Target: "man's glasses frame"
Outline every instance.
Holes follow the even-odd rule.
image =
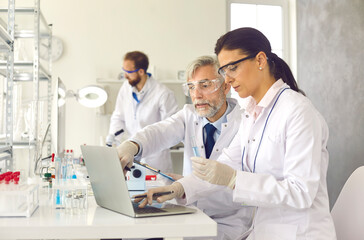
[[[205,79],[197,81],[192,81],[182,84],[182,88],[185,95],[189,97],[191,97],[189,96],[194,93],[191,92],[195,92],[198,85],[199,91],[207,93],[212,93],[218,90],[221,86],[224,81],[223,79],[219,78],[216,79],[211,79],[213,80]]]
[[[140,70],[140,68],[139,68],[135,70],[129,71],[123,68],[122,69],[123,71],[128,74],[134,73]]]

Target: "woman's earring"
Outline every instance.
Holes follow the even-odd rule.
[[[262,67],[259,67],[259,70],[262,70]]]

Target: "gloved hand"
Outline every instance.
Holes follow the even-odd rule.
[[[221,163],[217,161],[203,158],[199,157],[191,157],[193,170],[193,174],[201,179],[209,182],[213,184],[228,186],[229,188],[234,189],[235,185],[236,174],[236,170],[227,165]]]
[[[120,159],[122,166],[123,170],[126,166],[130,169],[131,168],[133,164],[134,156],[137,154],[139,146],[135,143],[130,141],[124,141],[124,142],[120,144],[117,148],[118,155]]]
[[[181,183],[177,182],[174,182],[173,184],[165,186],[149,189],[147,193],[147,197],[145,198],[137,198],[133,201],[136,202],[141,202],[138,207],[142,208],[146,206],[147,204],[151,205],[153,201],[153,200],[157,200],[157,202],[161,203],[174,198],[183,198],[184,194],[184,189]],[[153,194],[161,192],[169,192],[167,191],[171,191],[174,192],[170,194],[157,197],[155,195],[153,198]],[[132,197],[139,196],[137,195],[136,195]],[[142,202],[140,201],[145,200]]]
[[[179,179],[183,178],[183,176],[178,174],[172,173],[167,173],[167,175],[171,177],[175,180],[179,180]]]

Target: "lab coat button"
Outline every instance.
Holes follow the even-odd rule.
[[[250,140],[248,140],[248,143],[250,143]]]
[[[249,115],[246,115],[246,118],[249,118]]]

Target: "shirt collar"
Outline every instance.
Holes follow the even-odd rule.
[[[206,118],[204,116],[203,121],[203,126],[204,126],[209,123],[213,125],[217,130],[219,132],[221,132],[221,128],[222,124],[223,123],[227,122],[227,116],[232,110],[232,108],[228,102],[227,103],[227,108],[224,114],[216,121],[212,123]]]
[[[268,106],[272,101],[276,95],[284,85],[285,84],[282,79],[279,79],[271,86],[258,104],[257,105],[255,99],[251,97],[248,101],[246,112],[250,115],[257,117],[261,112],[264,108],[268,107]]]
[[[132,92],[136,93],[138,100],[141,101],[146,93],[151,89],[152,85],[152,81],[154,80],[152,76],[148,77],[146,82],[145,83],[142,89],[139,92],[135,86],[133,87],[132,88]]]

